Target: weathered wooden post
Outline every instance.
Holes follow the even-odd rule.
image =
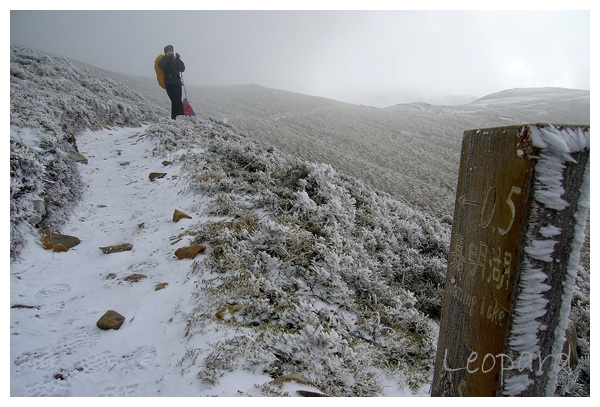
[[[495,396],[510,395],[533,396],[554,395],[558,371],[568,363],[568,358],[562,352],[581,247],[585,236],[585,226],[589,209],[589,126],[565,126],[537,124],[468,131],[464,133],[453,226],[432,391],[432,396]]]

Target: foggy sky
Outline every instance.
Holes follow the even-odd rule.
[[[172,44],[186,65],[185,84],[210,85],[252,84],[362,104],[380,106],[446,95],[470,95],[478,97],[506,89],[551,86],[590,90],[590,11],[246,11],[10,11],[10,42],[74,59],[113,71],[154,78],[153,61],[166,44]]]

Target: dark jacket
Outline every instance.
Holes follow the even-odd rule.
[[[180,72],[185,72],[185,66],[182,60],[177,58],[173,55],[166,55],[159,61],[158,65],[163,71],[165,75],[165,81],[166,85],[175,85],[182,86],[183,83],[180,76]]]

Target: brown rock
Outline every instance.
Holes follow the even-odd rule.
[[[173,163],[170,161],[166,160],[162,162],[162,165],[165,166],[171,165]]]
[[[129,243],[124,243],[122,244],[98,248],[104,253],[107,254],[118,252],[128,251],[132,250],[133,246],[133,244]]]
[[[76,162],[82,163],[84,164],[88,164],[88,159],[84,156],[78,152],[73,152],[71,155],[72,159]]]
[[[283,375],[271,381],[270,384],[276,385],[281,387],[284,383],[291,382],[295,382],[302,385],[306,385],[314,388],[314,390],[298,390],[295,392],[299,395],[305,397],[329,397],[329,396],[320,392],[315,390],[318,390],[312,381],[304,376],[300,374],[294,373]]]
[[[191,219],[193,218],[189,215],[177,209],[176,208],[173,214],[173,222],[177,222],[184,218]]]
[[[156,291],[166,288],[166,286],[169,284],[165,282],[157,284],[156,283],[155,290]]]
[[[112,329],[118,330],[124,322],[125,317],[113,310],[108,310],[97,322],[97,327],[103,330],[107,330]]]
[[[11,309],[39,309],[42,307],[40,306],[33,306],[21,304],[16,304],[12,306],[11,305]]]
[[[76,237],[54,233],[48,230],[41,230],[42,238],[42,247],[47,250],[51,250],[55,252],[66,252],[71,248],[76,246],[80,243],[80,239]]]
[[[166,176],[168,174],[166,173],[153,172],[149,174],[149,179],[152,181],[157,178],[162,178]]]
[[[175,251],[175,256],[179,259],[194,259],[197,254],[204,251],[206,247],[202,245],[190,245],[192,246],[188,246],[180,248]]]
[[[329,397],[329,396],[325,394],[312,391],[302,390],[297,390],[296,393],[304,397]]]
[[[292,381],[296,382],[300,384],[311,385],[313,385],[312,381],[302,375],[295,373],[291,373],[293,374],[288,374],[280,376],[270,382],[272,384],[280,386],[281,385],[286,382],[290,382]]]
[[[142,274],[135,273],[124,277],[126,278],[122,279],[128,282],[138,282],[143,279],[147,278],[147,276]]]

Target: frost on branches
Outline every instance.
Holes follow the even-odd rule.
[[[384,194],[377,194],[358,181],[339,174],[329,165],[305,162],[253,143],[230,127],[217,122],[182,122],[149,126],[147,133],[157,138],[156,154],[178,157],[188,173],[190,191],[201,195],[208,194],[212,197],[206,204],[214,220],[197,225],[197,242],[210,248],[204,261],[195,263],[193,279],[197,280],[198,308],[189,316],[190,357],[198,353],[193,351],[194,335],[214,328],[214,315],[217,310],[227,308],[219,323],[234,327],[239,334],[221,339],[201,363],[200,379],[215,384],[224,373],[238,366],[267,373],[274,377],[293,372],[302,373],[330,395],[364,396],[381,394],[382,375],[390,373],[415,389],[428,381],[434,355],[449,233],[449,227],[412,209]]]

